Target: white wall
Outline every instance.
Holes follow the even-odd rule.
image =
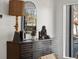
[[[7,46],[6,48],[6,43],[7,41],[11,41],[13,39],[15,28],[14,29],[15,23],[15,17],[13,16],[9,16],[8,13],[8,9],[9,5],[8,7],[9,1],[10,0],[0,0],[0,14],[4,15],[3,16],[1,20],[0,18],[0,59],[6,59],[7,55],[6,57],[7,52],[6,54],[7,51],[6,50]],[[48,34],[49,35],[52,37],[54,37],[54,31],[55,33],[54,28],[54,13],[53,15],[54,11],[54,8],[53,10],[54,6],[54,0],[38,0],[40,1],[34,0],[30,0],[28,1],[32,1],[36,4],[37,10],[37,31],[41,30],[42,25],[46,25]],[[26,1],[28,0],[24,0]]]
[[[1,13],[3,17],[1,18],[0,19],[0,59],[6,59],[6,53],[7,55],[6,51],[7,53],[6,48],[6,41],[11,40],[13,39],[13,35],[15,30],[14,31],[15,19],[14,21],[15,17],[11,17],[5,14],[8,14],[8,0],[0,0],[0,15]]]
[[[39,6],[38,4],[37,15],[38,13],[37,17],[38,15],[37,21],[38,19],[37,24],[37,29],[39,32],[44,24],[46,26],[48,35],[51,35],[49,36],[53,38],[54,36],[54,0],[39,0],[39,4],[38,2]]]
[[[57,46],[57,52],[59,59],[63,59],[63,34],[64,36],[63,31],[63,8],[64,4],[71,4],[78,3],[78,0],[56,0],[56,34]]]

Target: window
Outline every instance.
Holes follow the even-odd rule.
[[[64,9],[64,15],[63,19],[64,17],[63,21],[64,19],[63,24],[63,45],[64,43],[63,49],[63,53],[64,51],[63,55],[66,57],[70,57],[77,58],[78,52],[78,4],[75,4],[71,5],[66,5]]]

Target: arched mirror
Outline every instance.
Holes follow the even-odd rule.
[[[71,5],[65,5],[64,8],[64,12],[63,16],[64,14],[63,19],[63,45],[64,43],[63,48],[63,53],[64,57],[71,57],[76,59],[77,57],[78,59],[78,4],[73,4]]]
[[[36,28],[37,16],[36,8],[35,4],[31,1],[26,1],[24,5],[24,12],[25,16],[22,17],[21,24],[21,30],[25,31],[26,40],[27,39],[33,39],[34,36],[36,36]]]

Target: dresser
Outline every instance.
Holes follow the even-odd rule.
[[[19,43],[15,42],[8,41],[7,44],[7,59],[33,59],[33,45],[32,47],[33,43],[34,42],[17,42]]]
[[[56,48],[55,41],[54,39],[44,39],[44,40],[30,41],[26,42],[28,41],[19,42],[15,42],[9,41],[7,43],[7,59],[38,59],[42,56],[43,56],[54,53],[56,49],[54,48]]]

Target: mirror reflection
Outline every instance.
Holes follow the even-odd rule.
[[[20,17],[22,18],[21,23],[21,31],[22,29],[25,33],[26,39],[31,39],[35,37],[36,35],[36,23],[37,19],[36,15],[37,17],[36,7],[34,3],[30,1],[26,1],[24,7],[24,12],[25,16]]]
[[[25,21],[26,21],[25,25],[27,25],[25,30],[27,34],[28,33],[32,33],[32,30],[37,30],[35,29],[36,25],[36,7],[33,2],[29,1],[25,2],[25,8],[24,9],[26,17],[25,15]]]

